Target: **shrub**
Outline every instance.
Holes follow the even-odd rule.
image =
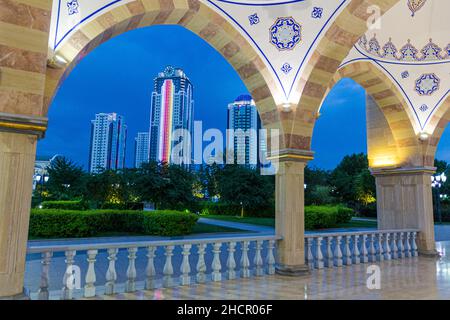
[[[314,229],[320,229],[336,227],[338,224],[343,223],[349,222],[353,215],[354,211],[348,208],[340,206],[305,206],[305,229],[311,230]]]
[[[43,209],[52,209],[71,210],[85,210],[89,209],[89,206],[87,202],[80,200],[59,200],[57,201],[45,201],[41,203]]]
[[[126,232],[141,233],[145,235],[172,236],[191,233],[194,226],[198,218],[197,215],[174,211],[153,211],[153,212],[122,210],[92,210],[88,211],[45,209],[33,209],[31,213],[29,233],[32,237],[52,238],[89,237],[97,235],[103,232]]]
[[[219,215],[240,216],[242,208],[241,205],[237,205],[233,204],[218,202],[219,203],[210,202],[206,202],[202,204],[201,214]],[[274,217],[275,211],[274,204],[270,205],[272,206],[266,207],[262,207],[244,208],[244,216],[249,217]]]
[[[181,213],[178,211],[167,211],[161,212],[155,211],[153,212],[146,212],[143,216],[143,232],[146,234],[166,236],[174,236],[186,234],[192,233],[191,232],[198,219],[198,216],[194,214],[190,213]]]

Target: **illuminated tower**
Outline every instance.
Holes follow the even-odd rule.
[[[124,168],[125,164],[126,141],[127,135],[127,127],[122,116],[118,115],[115,113],[99,113],[95,115],[95,119],[91,121],[91,138],[89,164],[89,171],[92,173],[98,173],[103,170],[110,169],[115,170]]]
[[[176,141],[172,141],[173,132],[178,129],[184,129],[188,131],[192,141],[193,131],[193,113],[194,109],[193,92],[193,87],[190,81],[185,74],[182,69],[167,66],[154,80],[154,87],[151,100],[150,138],[149,149],[149,159],[154,161],[171,162],[171,152],[172,148],[181,138]]]

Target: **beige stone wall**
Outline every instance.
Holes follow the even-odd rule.
[[[23,279],[25,267],[25,259],[31,201],[32,185],[37,137],[34,135],[28,135],[17,133],[0,132],[0,173],[2,178],[0,180],[0,297],[5,296],[14,296],[22,293],[23,287]]]
[[[420,232],[418,238],[419,253],[426,254],[435,254],[434,226],[431,181],[430,177],[433,172],[433,168],[428,169],[422,168],[420,169],[398,170],[394,170],[390,172],[375,172],[377,188],[377,205],[378,227],[381,229],[394,229],[417,228]]]

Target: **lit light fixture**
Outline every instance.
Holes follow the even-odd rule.
[[[428,140],[429,136],[429,134],[425,132],[421,132],[419,135],[419,139],[420,141],[424,141]]]
[[[48,60],[48,66],[52,67],[53,68],[63,68],[67,65],[68,61],[65,58],[58,54],[55,54],[52,58]]]
[[[290,103],[283,103],[282,106],[282,111],[285,112],[291,112],[293,108],[293,105]]]

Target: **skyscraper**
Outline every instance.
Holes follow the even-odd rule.
[[[98,173],[102,170],[107,169],[119,169],[124,168],[125,162],[126,141],[127,133],[127,127],[122,116],[118,115],[115,113],[100,113],[95,115],[95,119],[91,121],[91,138],[89,164],[89,171],[92,173]]]
[[[167,66],[163,72],[160,72],[154,80],[154,86],[151,101],[149,148],[149,159],[154,161],[171,162],[171,153],[173,146],[178,142],[172,141],[174,131],[178,129],[185,129],[190,133],[190,137],[184,138],[192,140],[193,132],[193,116],[194,110],[193,91],[193,87],[190,81],[182,69]],[[184,155],[190,161],[191,155]],[[184,137],[177,140],[181,141]]]
[[[135,167],[138,168],[140,167],[142,163],[150,161],[149,160],[149,133],[147,132],[139,132],[136,137],[135,140]]]
[[[234,102],[229,104],[228,107],[227,127],[230,134],[227,139],[227,158],[231,155],[234,159],[235,163],[245,165],[251,167],[260,167],[261,164],[260,159],[265,159],[266,153],[266,147],[265,136],[260,135],[261,121],[254,101],[250,95],[245,94],[237,97]],[[262,154],[262,158],[260,158],[260,153]]]

